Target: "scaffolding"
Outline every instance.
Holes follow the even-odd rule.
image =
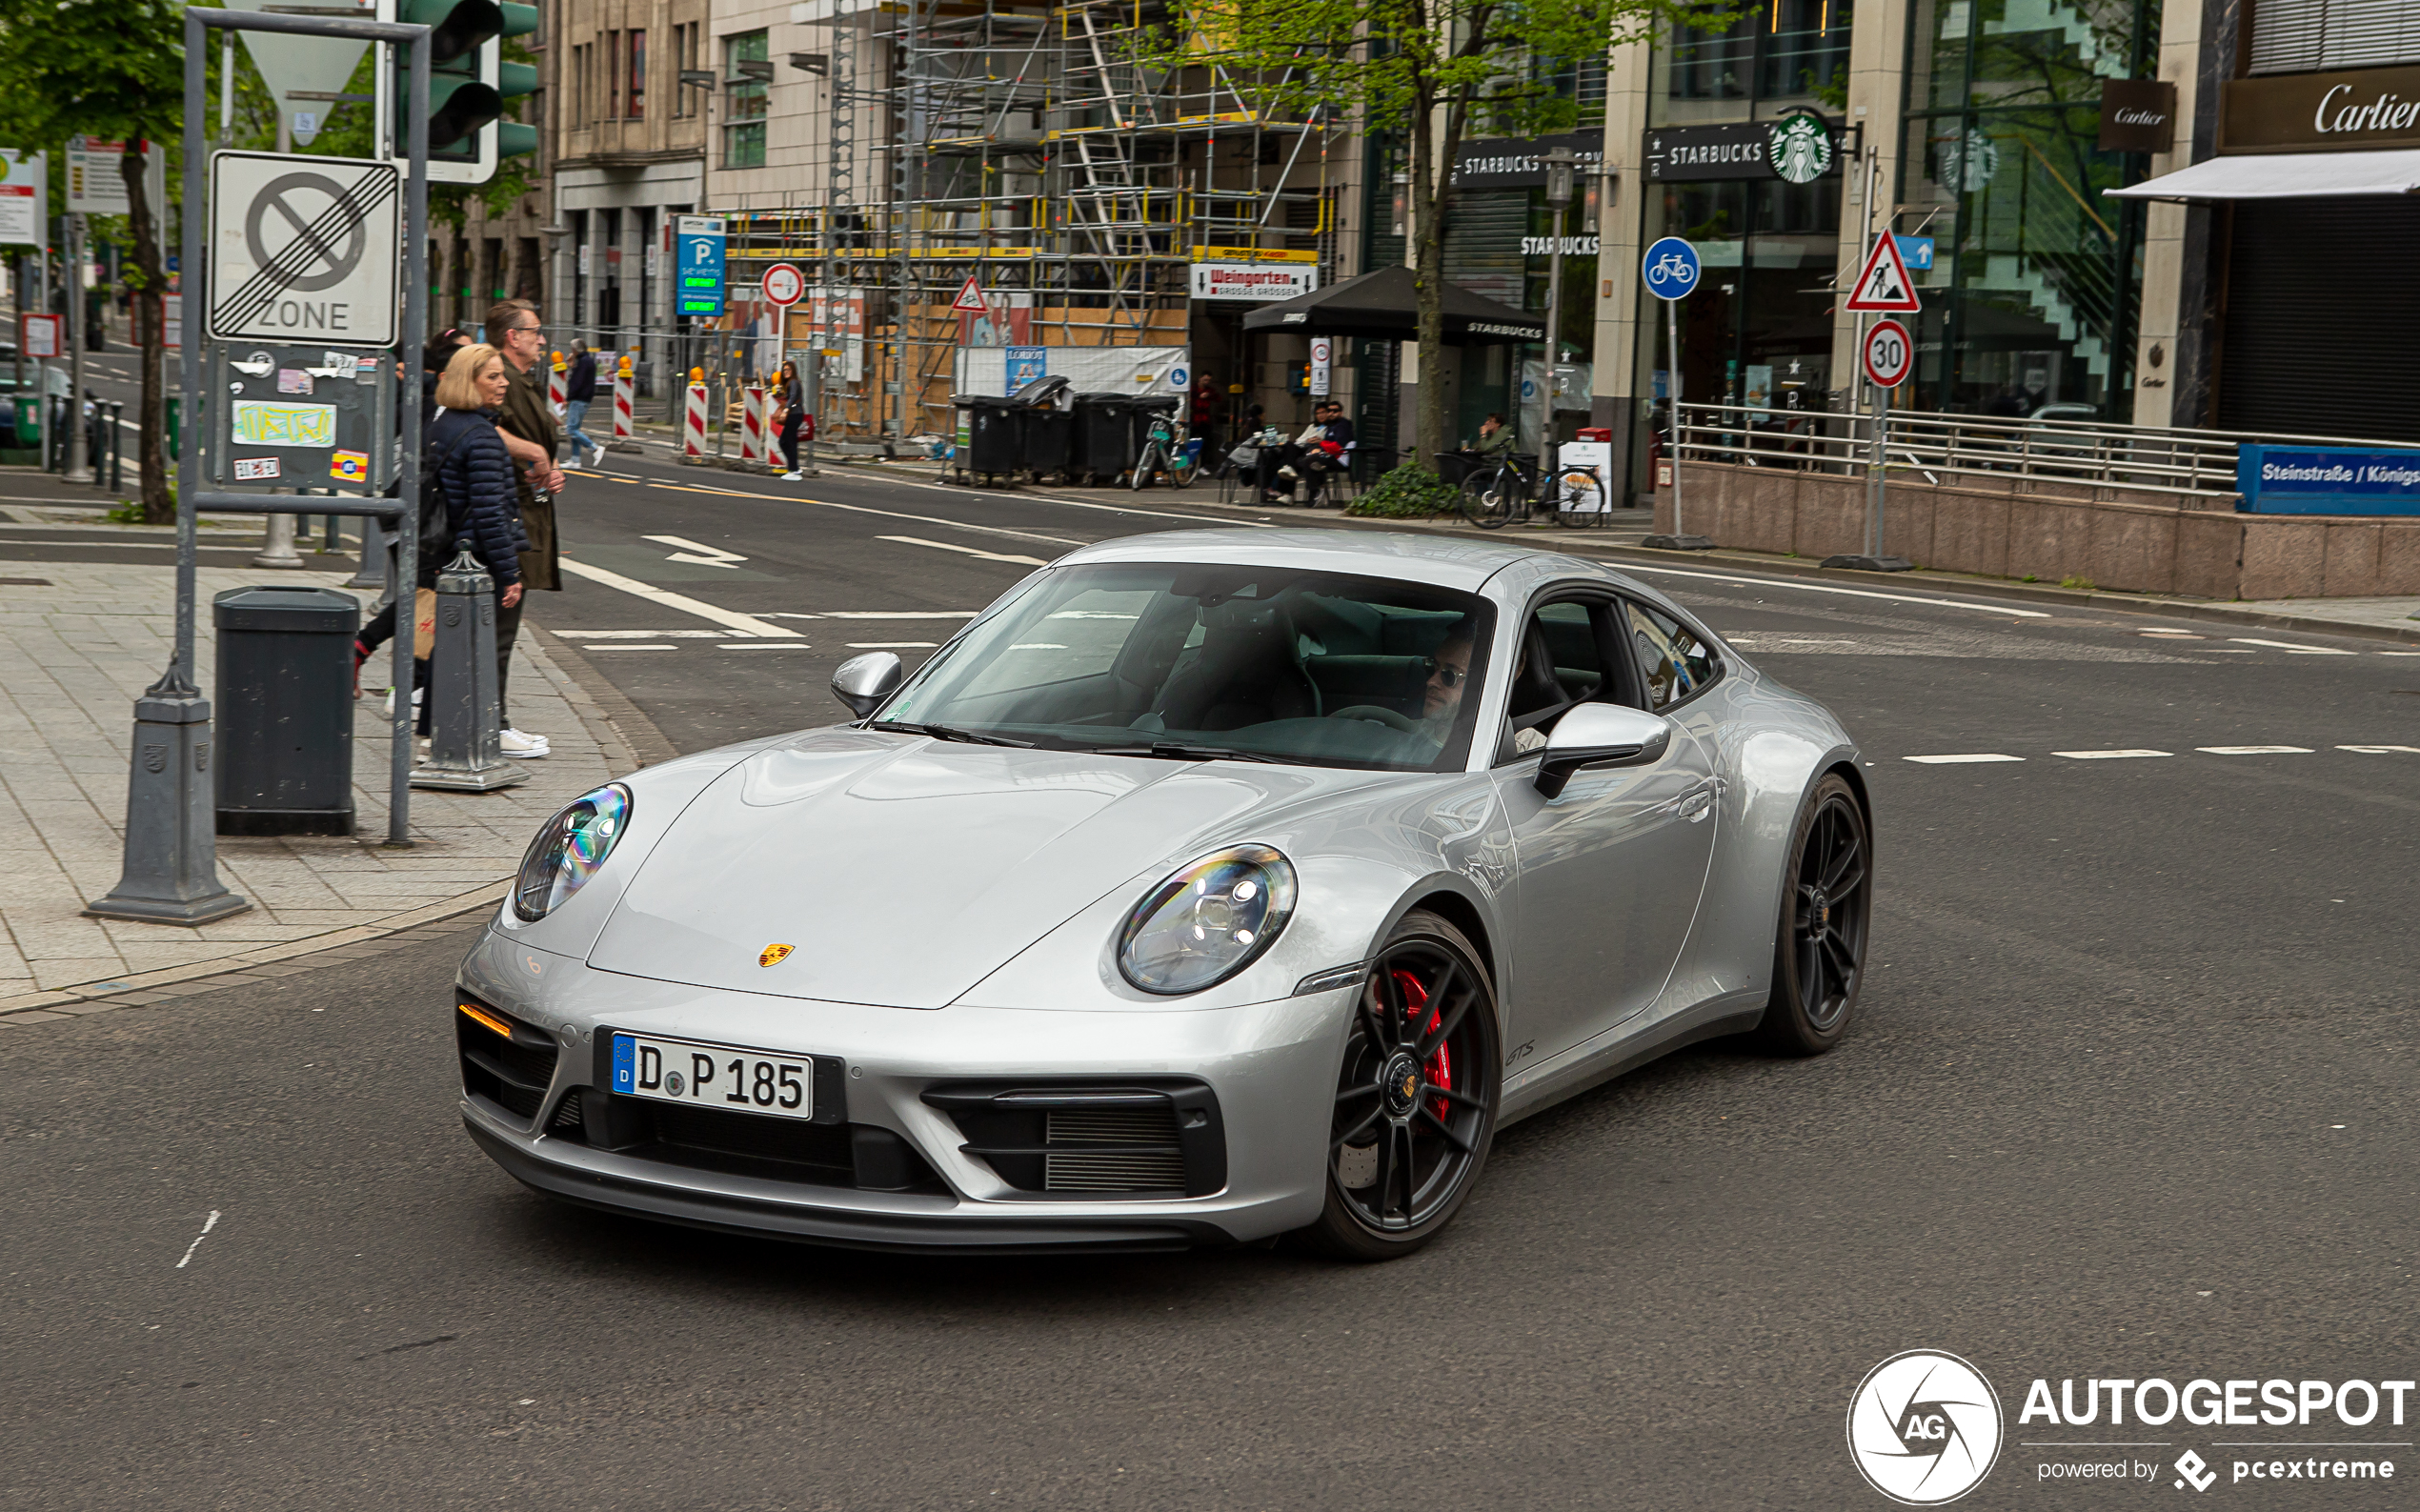
[[[792,60],[823,75],[828,111],[819,156],[772,208],[724,207],[735,287],[762,260],[788,259],[815,269],[833,298],[809,297],[804,316],[826,358],[820,433],[839,439],[948,431],[956,357],[975,322],[991,319],[983,343],[1041,347],[1180,346],[1189,340],[1193,263],[1231,261],[1314,264],[1323,284],[1339,275],[1341,123],[1326,109],[1282,119],[1266,102],[1284,96],[1290,75],[1240,77],[1219,53],[1197,46],[1168,67],[1163,30],[1176,21],[1164,0],[809,0],[799,19],[829,30],[827,52]],[[952,307],[971,276],[987,308],[979,317]],[[834,328],[861,319],[861,347],[850,347]]]

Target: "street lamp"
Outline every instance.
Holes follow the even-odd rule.
[[[1560,509],[1561,499],[1554,496],[1556,452],[1554,402],[1558,370],[1562,265],[1566,213],[1573,199],[1577,155],[1567,148],[1557,147],[1540,154],[1538,160],[1545,174],[1545,201],[1549,211],[1549,302],[1541,403],[1539,469],[1550,496]]]

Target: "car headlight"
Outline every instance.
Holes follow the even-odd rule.
[[[1185,866],[1154,888],[1132,910],[1120,934],[1118,956],[1120,971],[1135,987],[1158,995],[1186,994],[1206,988],[1243,969],[1275,940],[1292,913],[1297,890],[1294,869],[1282,854],[1262,845],[1244,845],[1222,850]]]
[[[514,886],[511,903],[516,916],[524,921],[538,921],[563,903],[599,870],[628,825],[634,798],[627,788],[617,783],[597,788],[572,802],[544,824],[525,855]]]

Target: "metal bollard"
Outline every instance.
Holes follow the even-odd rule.
[[[211,705],[174,664],[136,702],[122,877],[109,895],[89,904],[84,912],[91,917],[196,926],[250,909],[250,900],[226,889],[215,872]]]
[[[413,771],[410,780],[413,787],[465,792],[493,791],[528,781],[528,774],[501,756],[497,693],[494,584],[487,571],[465,549],[439,573],[436,585],[435,643],[432,653],[429,701],[432,733],[430,760]]]
[[[108,433],[110,441],[110,489],[113,492],[123,492],[123,480],[124,427],[122,421],[124,402],[111,403]]]

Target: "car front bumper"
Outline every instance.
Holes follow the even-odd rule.
[[[529,1073],[534,1113],[466,1091],[461,1115],[475,1143],[524,1185],[568,1201],[695,1226],[853,1247],[996,1254],[1060,1250],[1160,1250],[1260,1240],[1313,1221],[1324,1199],[1324,1152],[1351,989],[1215,1011],[1149,1008],[1119,1013],[965,1007],[928,1011],[815,1001],[682,985],[599,971],[491,930],[464,962],[457,981],[465,997],[500,1011],[558,1046],[551,1071]],[[758,1163],[716,1170],[589,1142],[575,1100],[604,1096],[598,1049],[617,1030],[813,1056],[832,1067],[830,1082],[848,1129],[904,1140],[935,1177],[909,1190],[872,1190],[829,1179],[789,1179]],[[964,1149],[978,1139],[926,1095],[938,1088],[1110,1086],[1140,1082],[1200,1084],[1211,1094],[1223,1159],[1216,1189],[1195,1195],[1036,1191],[1011,1184],[998,1162]]]

